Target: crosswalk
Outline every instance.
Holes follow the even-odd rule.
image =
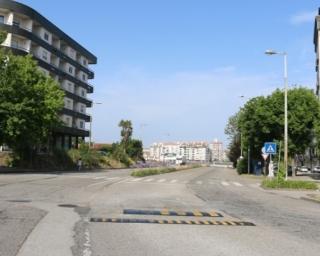
[[[148,178],[129,178],[122,182],[127,183],[144,183],[165,184],[181,184],[200,185],[198,186],[205,185],[219,185],[225,187],[236,187],[240,188],[247,187],[257,188],[260,187],[260,183],[257,183],[243,184],[237,181],[222,181],[217,180],[213,181],[193,180],[190,181],[186,180],[170,179],[160,178],[152,178],[146,177]]]
[[[188,180],[175,178],[170,179],[161,177],[141,177],[137,178],[133,177],[128,177],[126,178],[117,176],[113,177],[98,176],[96,177],[92,177],[90,178],[96,182],[88,186],[96,186],[111,183],[133,183],[156,184],[164,184],[172,185],[181,184],[199,186],[209,185],[210,186],[219,186],[229,188],[244,188],[248,187],[253,188],[259,188],[261,183],[242,183],[238,181],[213,179],[205,180],[198,179],[192,180]],[[74,178],[78,176],[73,176]],[[85,177],[80,177],[83,178]]]

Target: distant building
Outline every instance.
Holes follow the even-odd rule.
[[[319,34],[320,26],[320,7],[318,13],[318,14],[315,18],[314,38],[314,43],[316,55],[316,65],[317,79],[316,90],[316,94],[320,99],[320,74],[319,69],[320,51],[320,32]]]
[[[158,142],[160,143],[155,143],[150,147],[149,152],[149,160],[163,162],[170,162],[170,163],[174,162],[174,158],[178,162],[209,162],[211,158],[210,150],[207,142]]]
[[[225,158],[225,154],[223,144],[223,142],[217,140],[217,139],[210,143],[209,144],[209,148],[211,152],[211,161],[223,161]]]

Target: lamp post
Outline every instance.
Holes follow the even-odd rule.
[[[287,53],[285,52],[279,52],[272,50],[267,50],[266,49],[265,54],[270,55],[282,55],[284,58],[284,159],[285,177],[286,181],[288,177],[288,108],[287,104],[288,84],[287,64]]]
[[[92,114],[90,118],[89,135],[89,148],[93,147],[92,146]],[[103,103],[97,102],[92,102],[92,107],[95,103],[95,105],[100,105]]]
[[[240,155],[240,159],[243,159],[243,149],[242,138],[242,134],[240,130],[240,151],[241,149]],[[246,97],[244,95],[240,95],[239,98],[243,99]]]

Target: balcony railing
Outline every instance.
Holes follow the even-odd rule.
[[[90,73],[89,76],[93,78],[94,74],[93,70],[86,66],[82,65],[82,63],[77,60],[72,58],[65,53],[60,47],[60,49],[55,46],[56,45],[50,44],[49,44],[53,49],[53,51],[58,51],[62,54],[62,58],[72,60],[80,66],[86,69]],[[22,25],[20,23],[14,22],[8,23],[10,22],[4,22],[3,24],[11,26],[20,28],[31,33],[36,37],[44,42],[48,44],[48,42],[44,40],[41,36],[35,33],[34,32],[33,30]],[[87,71],[86,73],[88,73]]]

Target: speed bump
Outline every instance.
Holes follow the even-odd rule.
[[[255,224],[250,222],[242,221],[208,221],[210,220],[203,221],[199,220],[195,221],[187,220],[188,221],[182,220],[168,220],[146,219],[140,219],[118,218],[90,218],[90,222],[95,222],[116,223],[130,223],[151,224],[173,224],[194,225],[217,225],[222,226],[220,225],[229,226],[255,226]]]
[[[128,209],[124,209],[123,212],[123,214],[137,215],[149,215],[168,216],[178,216],[197,217],[222,217],[224,216],[220,213],[214,211],[206,212],[201,211],[197,210],[193,211],[179,211],[159,210],[146,210]]]

